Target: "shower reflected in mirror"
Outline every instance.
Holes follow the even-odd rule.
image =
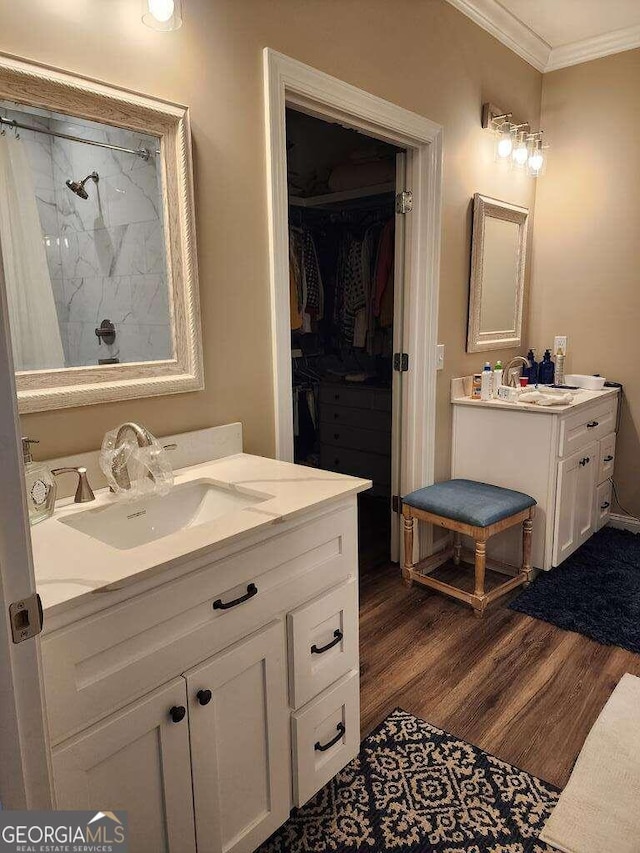
[[[68,188],[82,199],[87,200],[89,197],[84,185],[90,180],[97,184],[99,181],[99,177],[98,172],[94,171],[81,181],[75,181],[71,179],[67,179],[65,183]]]

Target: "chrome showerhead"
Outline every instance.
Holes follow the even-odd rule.
[[[88,199],[88,194],[85,188],[85,185],[88,180],[92,180],[97,184],[99,180],[98,172],[94,171],[84,179],[80,181],[74,181],[70,179],[66,179],[66,186],[73,192],[81,198],[85,200]]]

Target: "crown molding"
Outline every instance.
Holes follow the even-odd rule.
[[[550,45],[499,3],[495,0],[448,0],[448,2],[492,35],[538,70],[544,72],[548,62],[551,51]]]
[[[446,0],[452,5],[538,70],[544,73],[640,47],[640,25],[633,26],[602,35],[553,48],[542,38],[496,0]]]
[[[545,71],[552,71],[640,47],[640,24],[599,36],[571,43],[552,49]]]

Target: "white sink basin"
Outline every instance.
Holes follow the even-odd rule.
[[[119,550],[128,550],[161,538],[182,530],[204,524],[222,516],[239,511],[269,499],[271,495],[250,494],[231,490],[206,480],[196,480],[175,486],[167,495],[146,497],[130,502],[115,503],[93,510],[87,510],[59,519],[60,522]]]

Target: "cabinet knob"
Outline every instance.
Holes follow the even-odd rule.
[[[601,505],[600,509],[602,510],[606,510],[610,506],[610,502],[607,501],[602,504]]]
[[[186,708],[183,706],[173,706],[169,712],[172,722],[177,723],[181,722],[185,718],[186,714]]]
[[[208,689],[202,689],[197,692],[196,697],[200,705],[205,706],[211,701],[212,697],[212,691]]]

